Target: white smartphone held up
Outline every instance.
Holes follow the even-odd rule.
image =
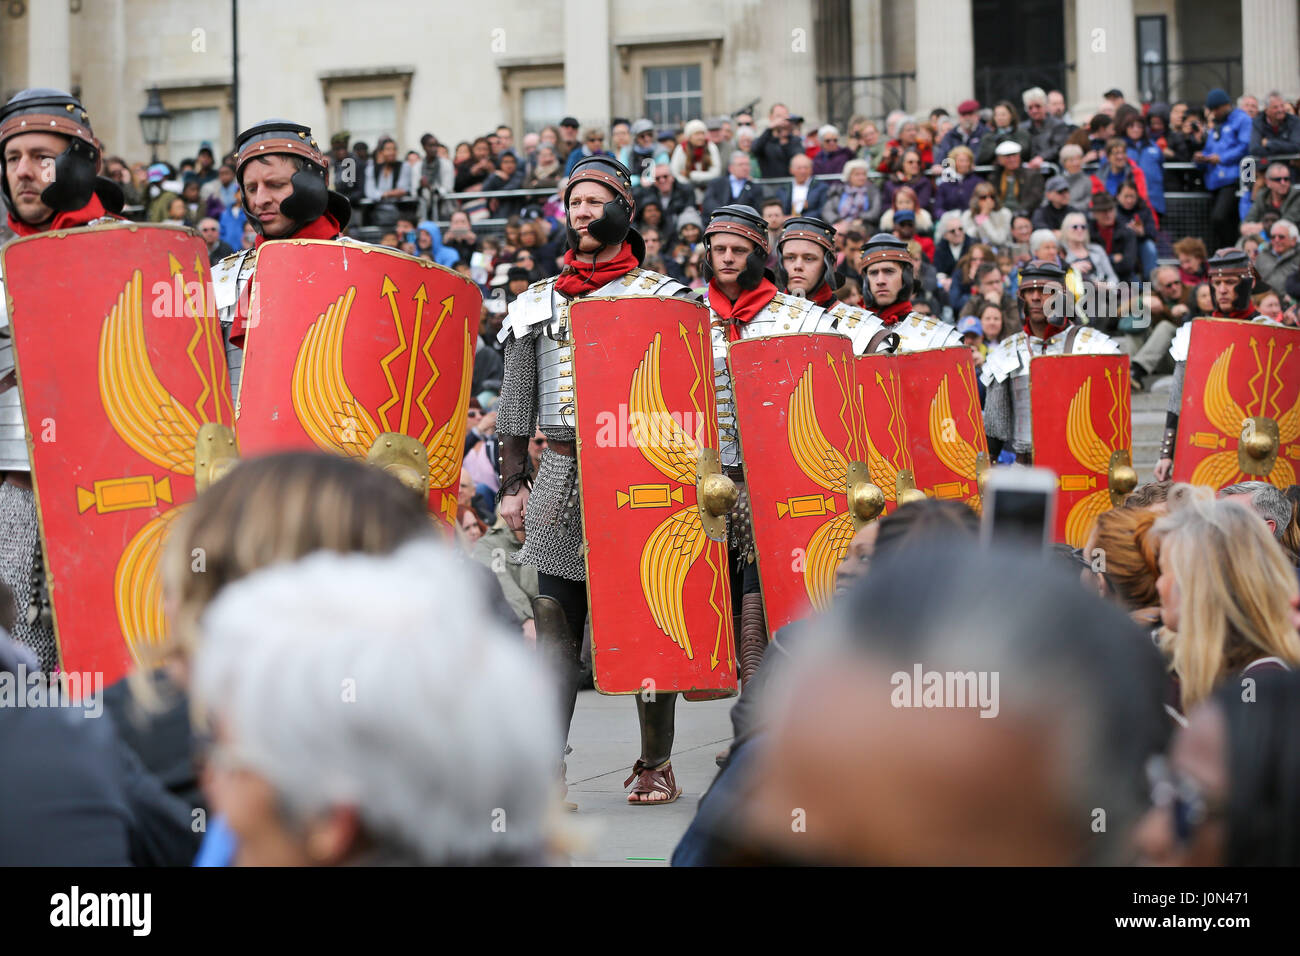
[[[990,469],[983,494],[981,541],[985,546],[995,540],[1027,544],[1044,549],[1050,548],[1052,544],[1057,492],[1057,476],[1051,469],[1031,467],[1011,466]]]

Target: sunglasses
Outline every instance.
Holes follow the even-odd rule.
[[[1268,182],[1280,183],[1288,183],[1291,181],[1289,176],[1276,177],[1274,176],[1270,176],[1266,178]]]

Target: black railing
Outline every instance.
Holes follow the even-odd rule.
[[[1139,64],[1139,90],[1143,102],[1172,102],[1183,99],[1200,104],[1210,89],[1219,87],[1234,95],[1242,88],[1242,58],[1232,57],[1153,61]]]
[[[1038,86],[1044,90],[1065,89],[1067,71],[1074,71],[1074,63],[1060,62],[1054,63],[1028,65],[986,66],[975,69],[977,97],[982,105],[990,107],[1000,100],[1008,100],[1016,106],[1017,113],[1023,114],[1022,95],[1025,90]]]
[[[883,120],[892,110],[909,110],[909,81],[914,84],[916,75],[912,72],[856,76],[818,76],[818,84],[823,88],[821,97],[828,122],[838,127],[847,135],[848,120],[855,114],[864,113],[875,120]]]

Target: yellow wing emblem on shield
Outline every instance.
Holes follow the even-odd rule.
[[[1113,450],[1097,433],[1091,418],[1091,402],[1092,378],[1086,378],[1071,401],[1067,413],[1066,439],[1068,448],[1075,459],[1093,474],[1108,475],[1110,466],[1110,456]],[[1075,547],[1083,547],[1097,516],[1111,507],[1109,484],[1103,482],[1101,487],[1077,501],[1067,515],[1064,532],[1066,542]]]
[[[456,407],[451,417],[436,433],[431,441],[427,441],[425,435],[421,435],[421,441],[425,441],[429,451],[430,488],[446,487],[459,474],[463,457],[464,436],[462,423],[466,423],[470,397],[473,368],[473,342],[469,334],[467,318],[461,380]],[[424,354],[432,367],[433,361],[427,351],[433,340],[432,336],[424,345]],[[419,398],[421,404],[434,383],[432,377]]]
[[[189,409],[167,391],[151,366],[144,330],[142,295],[142,271],[136,269],[105,319],[101,331],[99,353],[99,391],[105,412],[116,432],[132,449],[156,466],[184,475],[193,475],[194,449],[199,423]]]
[[[354,285],[330,305],[308,329],[295,361],[291,391],[295,412],[305,431],[323,451],[364,459],[380,432],[374,420],[352,393],[344,378],[342,364],[342,344],[348,316],[357,291]]]
[[[820,425],[813,395],[813,365],[809,362],[791,394],[787,419],[787,434],[790,448],[797,466],[808,479],[827,491],[842,494],[847,492],[848,461],[844,455],[830,443]],[[804,585],[814,609],[823,610],[829,605],[833,590],[835,569],[843,559],[854,533],[852,518],[846,511],[829,517],[814,531],[805,548]]]
[[[656,624],[693,661],[694,653],[685,622],[683,590],[687,574],[704,549],[705,535],[697,508],[693,505],[675,512],[658,525],[647,539],[642,549],[640,571],[643,595]],[[671,415],[663,395],[660,380],[661,334],[657,334],[632,376],[629,399],[629,423],[636,446],[646,461],[666,477],[681,484],[695,484],[699,444]]]

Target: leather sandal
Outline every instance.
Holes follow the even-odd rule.
[[[666,761],[657,767],[651,767],[639,758],[635,763],[631,775],[624,783],[625,788],[635,780],[637,781],[629,795],[628,805],[650,806],[670,804],[683,794],[683,790],[677,786],[670,761]],[[666,799],[652,801],[640,799],[644,795],[658,793],[666,795]]]

